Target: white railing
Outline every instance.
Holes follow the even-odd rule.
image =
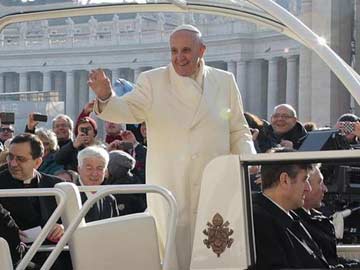
[[[110,186],[99,186],[83,187],[85,186],[78,187],[81,192],[97,191],[92,198],[88,199],[82,207],[79,213],[72,221],[66,229],[64,234],[41,268],[43,270],[48,270],[52,265],[70,239],[80,223],[92,206],[99,200],[110,194],[128,194],[151,193],[156,193],[164,197],[169,205],[170,212],[169,215],[169,222],[165,247],[165,252],[163,262],[163,269],[168,270],[169,266],[171,250],[175,242],[175,234],[177,218],[177,205],[174,197],[171,192],[164,188],[154,185],[112,185]]]
[[[65,205],[66,194],[62,190],[55,188],[38,188],[34,189],[8,189],[0,190],[0,197],[22,197],[45,196],[55,196],[57,200],[57,206],[55,210],[50,217],[45,225],[42,229],[40,234],[32,244],[30,248],[26,253],[24,257],[16,268],[16,270],[24,270],[30,262],[33,257],[39,249],[41,245],[44,241],[53,228],[55,223],[59,220],[64,209]]]

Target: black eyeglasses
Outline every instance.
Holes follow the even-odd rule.
[[[272,118],[278,119],[282,118],[283,119],[287,119],[285,120],[292,118],[294,118],[294,116],[283,114],[274,114],[273,113]]]
[[[6,158],[9,162],[15,159],[16,161],[20,163],[24,163],[30,160],[30,159],[23,156],[18,156],[14,155],[11,153],[9,153]]]
[[[12,133],[15,131],[9,128],[0,128],[0,132],[8,132]]]

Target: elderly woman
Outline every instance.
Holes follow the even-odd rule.
[[[55,134],[52,130],[40,128],[36,130],[35,134],[39,137],[42,142],[44,146],[44,152],[43,161],[38,170],[40,172],[48,174],[55,175],[59,172],[63,171],[64,169],[63,165],[56,163],[54,155],[59,148],[57,141],[57,138]]]

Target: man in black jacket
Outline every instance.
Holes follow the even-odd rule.
[[[311,172],[309,180],[311,187],[311,192],[306,194],[303,207],[296,210],[296,212],[300,217],[303,223],[314,239],[322,250],[325,257],[330,265],[342,265],[343,268],[350,269],[360,269],[360,262],[355,260],[351,260],[340,257],[338,257],[336,247],[337,242],[336,239],[334,226],[331,220],[316,209],[319,209],[325,193],[327,192],[327,188],[323,180],[323,176],[318,166]]]
[[[0,189],[42,188],[52,188],[56,183],[63,182],[60,178],[40,173],[36,170],[42,162],[42,157],[44,152],[44,148],[42,143],[38,137],[32,134],[25,133],[16,136],[12,140],[9,147],[9,153],[7,159],[8,168],[0,173]],[[24,197],[6,198],[2,197],[0,202],[11,214],[17,224],[22,231],[40,226],[43,227],[55,209],[57,205],[54,197]],[[60,239],[64,232],[64,227],[60,224],[55,224],[53,229],[47,237],[48,242],[56,243]],[[62,265],[55,269],[69,269]]]
[[[312,166],[308,164],[278,164],[274,165],[261,165],[262,193],[255,194],[253,200],[253,211],[256,249],[256,270],[264,269],[311,268],[330,268],[320,249],[311,237],[309,233],[299,221],[299,217],[291,210],[301,207],[304,202],[304,194],[310,191],[310,186],[308,180],[308,173]],[[282,149],[275,152],[286,152],[291,151]]]
[[[302,124],[297,120],[297,115],[295,109],[291,105],[287,104],[280,104],[274,108],[274,112],[271,117],[271,125],[267,126],[265,131],[267,139],[269,139],[264,142],[264,146],[260,141],[261,147],[261,151],[264,152],[273,147],[280,146],[293,149],[298,149],[307,135],[306,131]]]
[[[58,144],[60,148],[70,142],[72,142],[73,130],[73,122],[71,118],[67,115],[63,114],[58,114],[52,121],[52,126],[53,130],[56,135],[58,140]],[[27,127],[34,130],[35,126],[33,127]]]

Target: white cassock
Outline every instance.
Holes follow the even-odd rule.
[[[176,266],[176,256],[172,256],[174,260],[174,266],[171,270],[179,269],[188,270],[190,266],[192,246],[202,174],[204,168],[211,159],[224,154],[255,153],[250,132],[243,114],[241,97],[232,73],[205,66],[202,60],[200,71],[195,79],[179,76],[175,71],[172,64],[140,74],[135,87],[132,91],[121,97],[112,97],[98,117],[105,120],[118,123],[135,123],[146,122],[148,151],[147,155],[146,180],[147,184],[157,184],[170,190],[176,198],[179,210],[176,238],[176,247],[179,267]],[[159,232],[160,242],[165,243],[167,224],[167,208],[165,200],[156,195],[149,195],[148,200],[148,206],[151,212],[155,217]],[[94,111],[98,112],[98,107],[96,103]]]

